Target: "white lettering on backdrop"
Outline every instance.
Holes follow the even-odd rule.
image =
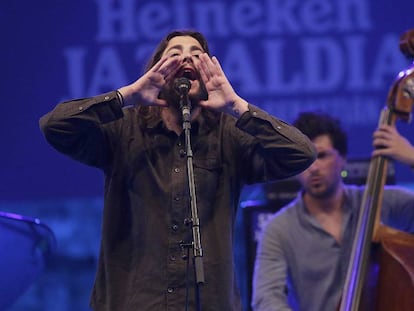
[[[72,98],[88,96],[115,89],[132,81],[142,74],[145,62],[161,37],[173,29],[190,27],[202,31],[209,39],[213,51],[219,58],[231,81],[239,93],[254,103],[287,120],[292,120],[300,110],[318,109],[342,116],[346,109],[346,117],[343,122],[349,125],[375,123],[391,80],[407,64],[398,50],[399,34],[385,33],[373,38],[376,22],[370,16],[370,4],[368,0],[283,0],[207,1],[181,0],[150,2],[134,0],[95,0],[97,11],[97,32],[89,45],[69,46],[62,52],[67,64],[68,92],[67,97]],[[365,119],[360,120],[362,111]]]

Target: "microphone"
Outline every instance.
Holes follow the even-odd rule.
[[[191,83],[189,79],[184,77],[180,77],[182,78],[177,78],[174,82],[174,87],[177,92],[182,96],[187,95],[191,87]]]
[[[189,79],[184,77],[180,77],[182,78],[177,78],[174,82],[174,89],[179,93],[180,97],[180,106],[182,113],[184,122],[185,121],[190,121],[190,115],[191,105],[188,98],[188,93],[191,87],[191,83]]]

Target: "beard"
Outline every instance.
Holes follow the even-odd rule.
[[[311,196],[317,199],[327,199],[335,195],[335,194],[342,183],[341,180],[337,180],[329,181],[323,180],[318,183],[314,184],[310,183],[306,183],[302,184],[305,191],[306,192]]]
[[[335,188],[331,186],[327,187],[326,185],[320,185],[316,187],[309,186],[305,188],[305,191],[311,196],[318,199],[326,199],[332,196],[335,192]]]
[[[164,85],[159,94],[158,98],[166,100],[169,106],[174,108],[178,110],[180,109],[180,95],[174,87],[174,83],[175,79]],[[197,80],[199,81],[199,90],[195,93],[189,93],[188,97],[192,106],[197,106],[200,101],[208,99],[208,94],[206,88],[204,84],[201,80]]]

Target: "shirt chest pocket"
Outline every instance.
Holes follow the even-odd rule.
[[[212,200],[215,196],[217,192],[221,179],[223,168],[221,163],[218,158],[195,158],[193,161],[194,173],[194,177],[196,188],[196,194],[200,201],[207,200]]]

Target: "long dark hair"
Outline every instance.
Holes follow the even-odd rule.
[[[210,55],[209,46],[208,48],[208,43],[204,35],[197,31],[191,30],[175,30],[166,35],[160,42],[153,53],[146,66],[145,72],[149,70],[159,61],[167,46],[170,40],[175,37],[182,36],[188,36],[192,37],[197,40],[200,44],[204,52]]]
[[[167,34],[160,42],[154,51],[147,64],[145,68],[145,72],[149,71],[161,58],[161,57],[169,43],[172,38],[180,36],[188,36],[192,37],[197,40],[200,44],[204,52],[211,56],[207,40],[204,35],[197,31],[188,29],[186,30],[175,30]],[[140,114],[145,122],[156,118],[160,118],[160,114],[161,108],[157,106],[140,106],[138,107]],[[207,121],[210,125],[215,122],[217,115],[216,113],[208,111],[207,116]]]

